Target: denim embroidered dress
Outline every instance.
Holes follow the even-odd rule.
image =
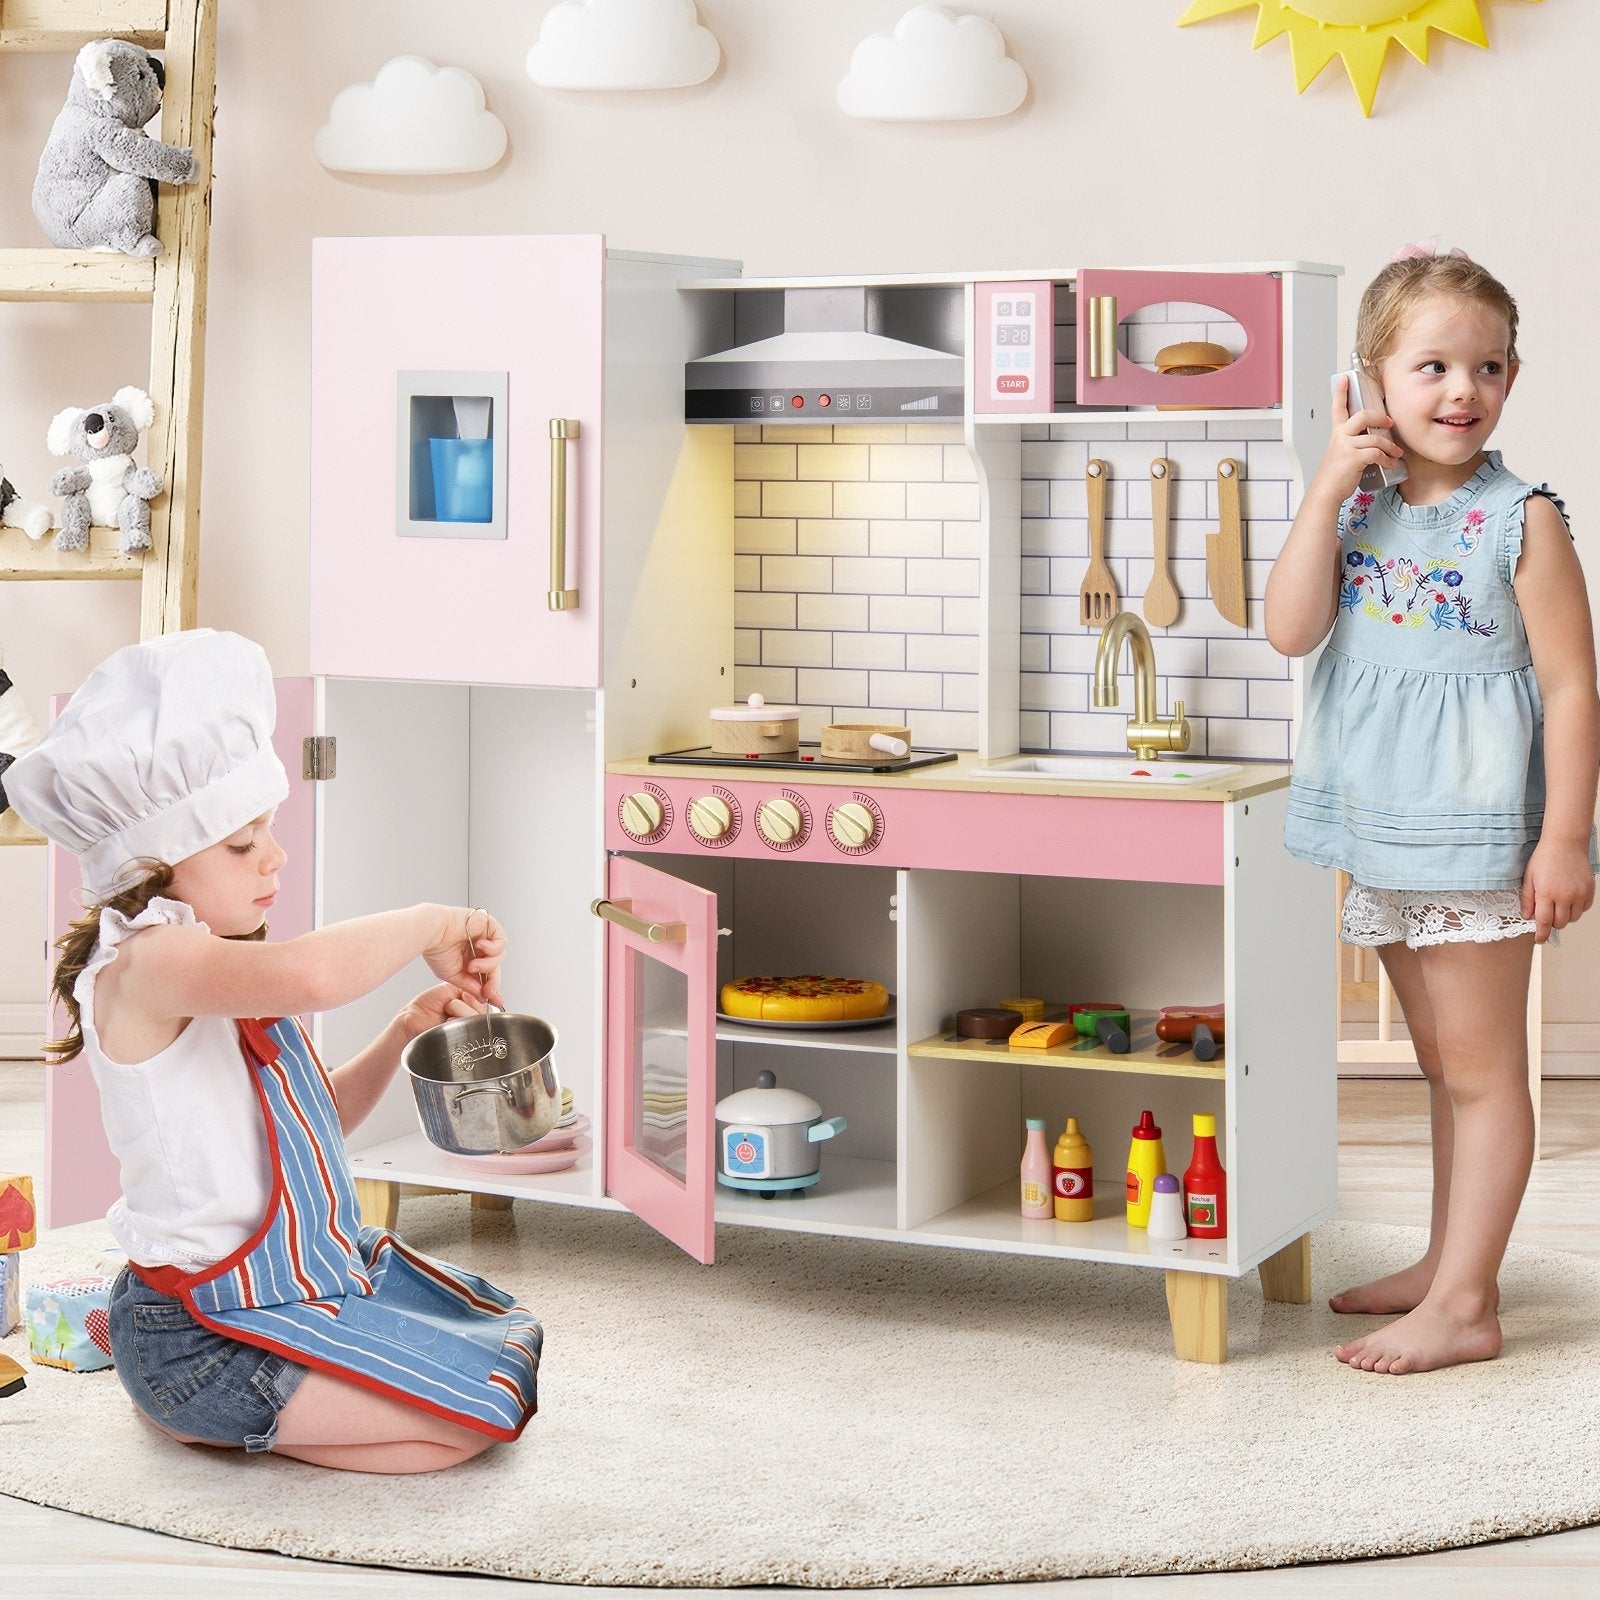
[[[1346,870],[1358,884],[1399,889],[1477,890],[1518,888],[1540,832],[1545,804],[1542,703],[1511,578],[1522,544],[1526,501],[1543,494],[1566,516],[1558,496],[1515,477],[1492,451],[1475,475],[1439,505],[1406,505],[1395,489],[1352,495],[1340,515],[1342,561],[1338,615],[1311,682],[1288,800],[1284,845],[1297,857]]]

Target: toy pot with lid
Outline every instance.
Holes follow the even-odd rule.
[[[802,1190],[820,1181],[821,1143],[846,1130],[844,1117],[823,1118],[818,1102],[798,1091],[777,1087],[775,1073],[765,1070],[758,1073],[755,1086],[726,1095],[716,1106],[718,1183],[731,1188],[757,1191],[766,1199],[780,1192]]]
[[[799,706],[768,705],[760,694],[752,694],[746,703],[715,707],[711,709],[712,749],[717,755],[794,754],[799,747]]]

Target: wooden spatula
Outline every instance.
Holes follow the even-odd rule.
[[[1157,458],[1150,464],[1154,567],[1151,580],[1143,597],[1144,619],[1151,625],[1166,627],[1176,623],[1180,608],[1180,597],[1170,574],[1170,495],[1173,466],[1168,458]]]
[[[1243,469],[1242,464],[1234,458],[1225,458],[1218,463],[1217,484],[1219,511],[1219,532],[1207,537],[1207,569],[1213,603],[1221,617],[1241,627],[1248,626],[1243,565],[1243,539],[1239,484]]]
[[[1090,459],[1086,466],[1086,488],[1088,507],[1090,542],[1090,561],[1080,591],[1080,623],[1085,626],[1105,626],[1120,608],[1115,578],[1104,557],[1106,530],[1106,493],[1110,467],[1102,459]]]

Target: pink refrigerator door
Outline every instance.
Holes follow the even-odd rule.
[[[81,1055],[70,1063],[46,1067],[44,1197],[40,1212],[46,1227],[61,1227],[102,1216],[120,1193],[120,1173],[103,1133],[97,1089],[86,1061]],[[302,743],[313,730],[313,683],[309,678],[276,680],[278,714],[274,744],[290,778],[290,793],[278,810],[274,833],[290,858],[280,874],[280,893],[271,917],[271,934],[275,941],[294,937],[312,928],[314,789],[302,776]],[[51,844],[46,875],[52,944],[81,913],[80,882],[75,856]],[[61,695],[51,706],[54,715],[67,698]],[[53,1016],[52,1029],[65,1020]]]
[[[606,969],[607,1007],[605,1136],[607,1192],[699,1261],[709,1264],[714,1258],[715,928],[716,896],[631,859],[617,855],[609,861],[608,896],[611,904],[665,935],[657,942],[614,921],[607,922]]]
[[[318,675],[437,682],[595,687],[599,681],[604,240],[598,235],[320,238],[313,244],[310,557],[310,662]],[[450,439],[410,439],[413,428],[459,425],[416,406],[418,385],[432,393],[494,396],[488,416],[494,451],[493,518],[472,537],[474,518],[419,512],[410,474]],[[553,577],[557,511],[551,500],[558,452],[565,481],[564,579]],[[577,437],[552,444],[551,422],[577,423]],[[567,595],[563,609],[549,609],[553,590]],[[401,428],[410,442],[402,464]]]
[[[1174,405],[1208,408],[1265,408],[1279,404],[1282,396],[1281,278],[1269,273],[1215,273],[1084,270],[1077,277],[1077,399],[1083,405]],[[1216,308],[1243,327],[1247,345],[1228,366],[1197,375],[1165,375],[1117,354],[1115,327],[1139,309],[1170,303]]]

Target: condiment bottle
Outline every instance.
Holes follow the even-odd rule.
[[[1052,1170],[1053,1206],[1057,1221],[1078,1222],[1092,1221],[1094,1217],[1093,1182],[1093,1158],[1091,1146],[1079,1129],[1077,1119],[1070,1116],[1054,1148]]]
[[[1054,1215],[1051,1191],[1052,1179],[1052,1164],[1044,1139],[1045,1122],[1043,1118],[1026,1118],[1026,1142],[1020,1168],[1021,1200],[1021,1216],[1031,1219],[1051,1219]]]
[[[1150,1240],[1169,1241],[1180,1240],[1186,1237],[1187,1231],[1178,1177],[1164,1172],[1154,1179],[1147,1229]]]
[[[1133,1128],[1126,1175],[1126,1203],[1127,1221],[1131,1226],[1147,1227],[1155,1177],[1167,1170],[1160,1128],[1155,1124],[1152,1112],[1147,1109],[1141,1112],[1138,1124]]]
[[[1183,1186],[1188,1235],[1199,1238],[1224,1238],[1227,1233],[1227,1176],[1219,1159],[1216,1142],[1216,1120],[1213,1114],[1193,1114],[1194,1145],[1191,1161],[1184,1175]]]

